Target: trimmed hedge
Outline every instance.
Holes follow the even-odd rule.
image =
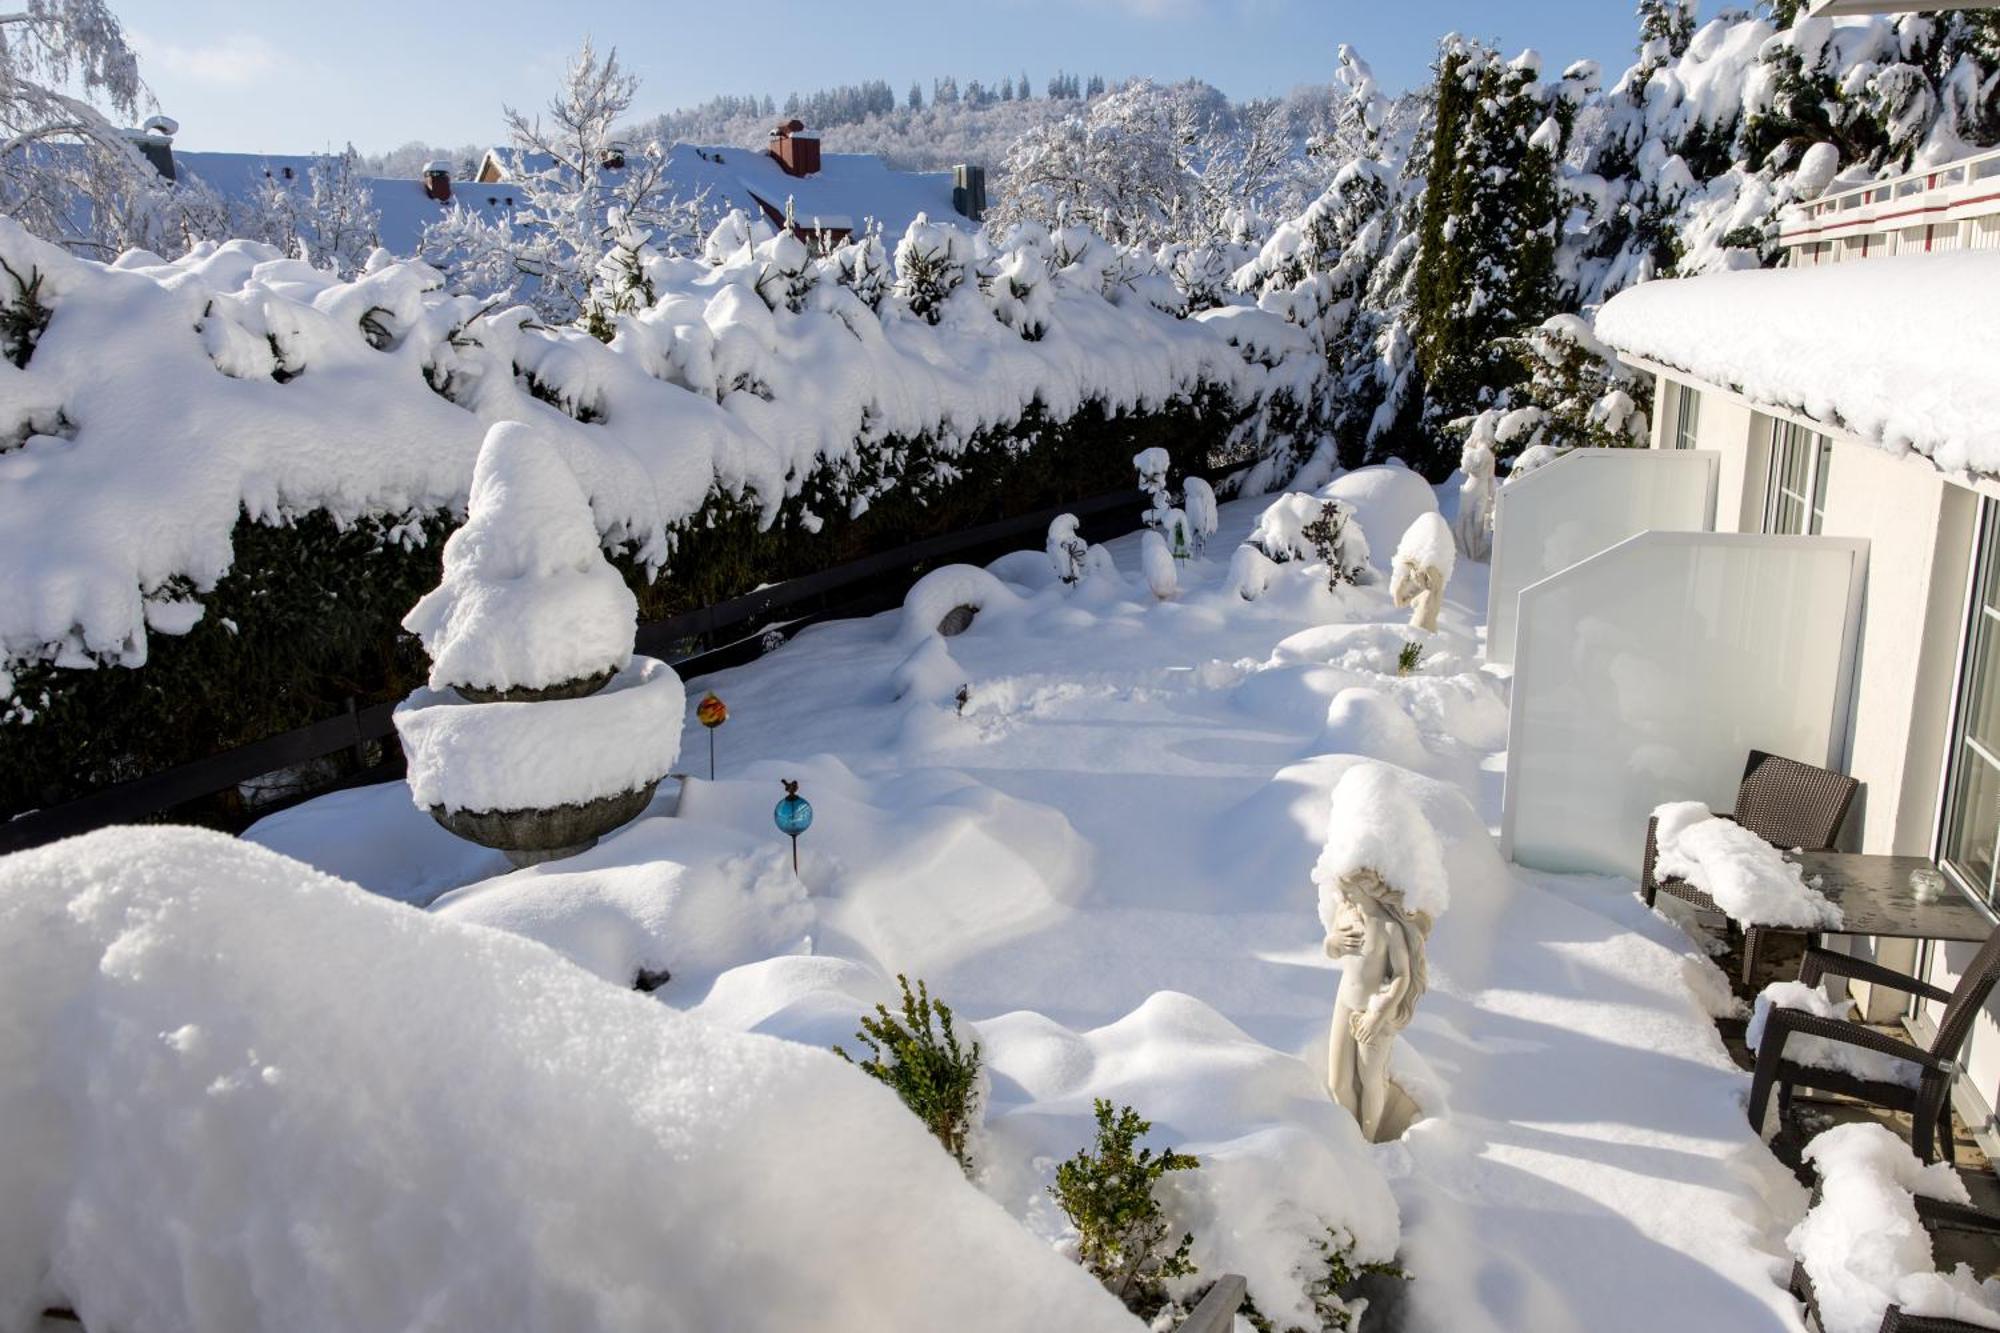
[[[149,661],[141,668],[68,669],[42,664],[18,672],[11,719],[0,721],[0,818],[47,806],[339,714],[349,706],[399,698],[424,679],[426,664],[419,646],[398,625],[406,611],[439,577],[442,543],[457,521],[450,515],[379,517],[340,530],[324,513],[311,513],[284,527],[238,520],[231,572],[200,599],[207,612],[185,636],[148,635]],[[1095,405],[1060,423],[1035,411],[1009,429],[983,432],[948,454],[927,437],[870,447],[869,459],[893,459],[899,482],[852,519],[846,497],[880,479],[822,467],[785,503],[775,524],[760,530],[756,498],[713,494],[700,512],[673,532],[674,552],[661,576],[649,583],[630,559],[613,554],[639,598],[641,620],[654,620],[875,552],[1135,484],[1131,458],[1144,447],[1163,446],[1181,470],[1222,461],[1239,414],[1219,390],[1146,414],[1112,414]],[[221,823],[241,822],[238,805],[228,792],[194,817]],[[817,532],[801,521],[807,512],[821,516]]]

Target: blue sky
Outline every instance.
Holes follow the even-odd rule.
[[[1038,89],[1057,67],[1109,76],[1200,77],[1241,98],[1327,79],[1338,42],[1354,43],[1390,88],[1422,80],[1439,36],[1454,29],[1498,41],[1510,50],[1535,46],[1554,67],[1582,57],[1598,59],[1615,75],[1631,54],[1633,24],[1630,0],[982,0],[867,0],[842,7],[815,0],[608,2],[381,0],[250,5],[238,0],[114,0],[114,7],[139,43],[142,70],[165,111],[180,120],[185,148],[310,153],[351,141],[368,152],[416,139],[450,145],[497,136],[502,102],[536,106],[545,101],[567,55],[587,32],[643,76],[639,110],[647,113],[695,103],[719,92],[774,94],[881,77],[900,89],[941,74],[992,81],[1027,70]]]

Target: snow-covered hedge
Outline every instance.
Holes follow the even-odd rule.
[[[1098,242],[1046,274],[1032,339],[971,272],[948,290],[926,292],[924,313],[878,285],[849,285],[854,265],[745,228],[741,246],[712,245],[715,261],[644,256],[655,304],[619,317],[611,342],[537,324],[528,309],[448,295],[434,269],[378,254],[352,283],[245,241],[199,249],[172,264],[135,252],[108,266],[77,259],[0,220],[0,257],[23,281],[0,278],[0,302],[14,314],[0,367],[0,707],[5,724],[55,727],[50,763],[0,799],[6,809],[148,766],[146,753],[105,749],[80,773],[74,729],[114,706],[132,723],[137,682],[81,687],[76,668],[148,665],[166,637],[195,632],[209,659],[173,680],[179,709],[204,715],[205,744],[227,743],[332,711],[297,669],[256,674],[266,611],[297,597],[315,604],[293,618],[343,645],[320,669],[381,698],[408,684],[382,663],[394,655],[393,615],[350,624],[345,607],[312,592],[339,579],[322,568],[324,535],[366,534],[359,547],[386,565],[361,581],[421,589],[436,578],[435,538],[463,511],[474,454],[491,423],[538,422],[585,487],[603,543],[624,559],[646,616],[697,603],[863,551],[1120,482],[1134,449],[1163,443],[1184,463],[1232,442],[1251,450],[1267,404],[1301,390],[1285,361],[1244,350],[1244,329],[1277,346],[1292,332],[1275,317],[1239,309],[1231,321],[1176,317],[1116,249]],[[251,526],[314,534],[305,549],[271,551],[272,570],[226,596]],[[189,696],[219,672],[237,699],[305,698],[294,714],[245,726],[233,702],[205,714]]]

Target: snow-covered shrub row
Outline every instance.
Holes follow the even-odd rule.
[[[496,420],[536,421],[551,433],[589,495],[601,536],[655,570],[672,561],[676,528],[696,519],[713,493],[750,499],[768,524],[815,474],[843,477],[841,500],[856,514],[890,489],[934,480],[902,476],[888,442],[933,438],[945,454],[976,432],[1018,424],[1033,408],[1060,422],[1093,405],[1108,413],[1147,413],[1211,387],[1252,406],[1283,379],[1279,369],[1244,357],[1228,330],[1160,312],[1101,240],[1047,275],[1047,327],[1032,341],[1003,321],[974,274],[965,236],[918,222],[902,245],[901,288],[874,306],[841,278],[852,266],[811,258],[798,238],[736,224],[742,244],[711,262],[643,256],[656,303],[618,319],[611,343],[536,324],[525,307],[498,308],[444,293],[433,269],[380,255],[351,283],[249,242],[201,248],[171,265],[136,251],[109,267],[76,259],[8,224],[0,227],[0,256],[19,274],[39,274],[50,319],[23,366],[0,366],[0,430],[9,484],[0,494],[0,561],[13,573],[0,596],[0,651],[8,661],[145,663],[147,605],[178,577],[206,590],[230,567],[230,534],[240,512],[268,523],[323,509],[339,521],[462,509],[478,443]],[[798,520],[811,531],[828,514],[804,512]]]

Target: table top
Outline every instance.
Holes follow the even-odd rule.
[[[1983,943],[1995,929],[1993,919],[1946,875],[1944,891],[1936,902],[1918,903],[1909,881],[1911,871],[1923,868],[1937,869],[1935,862],[1923,856],[1895,856],[1837,852],[1787,852],[1786,859],[1799,863],[1806,879],[1843,910],[1843,926],[1818,933],[1928,939],[1945,941]]]

